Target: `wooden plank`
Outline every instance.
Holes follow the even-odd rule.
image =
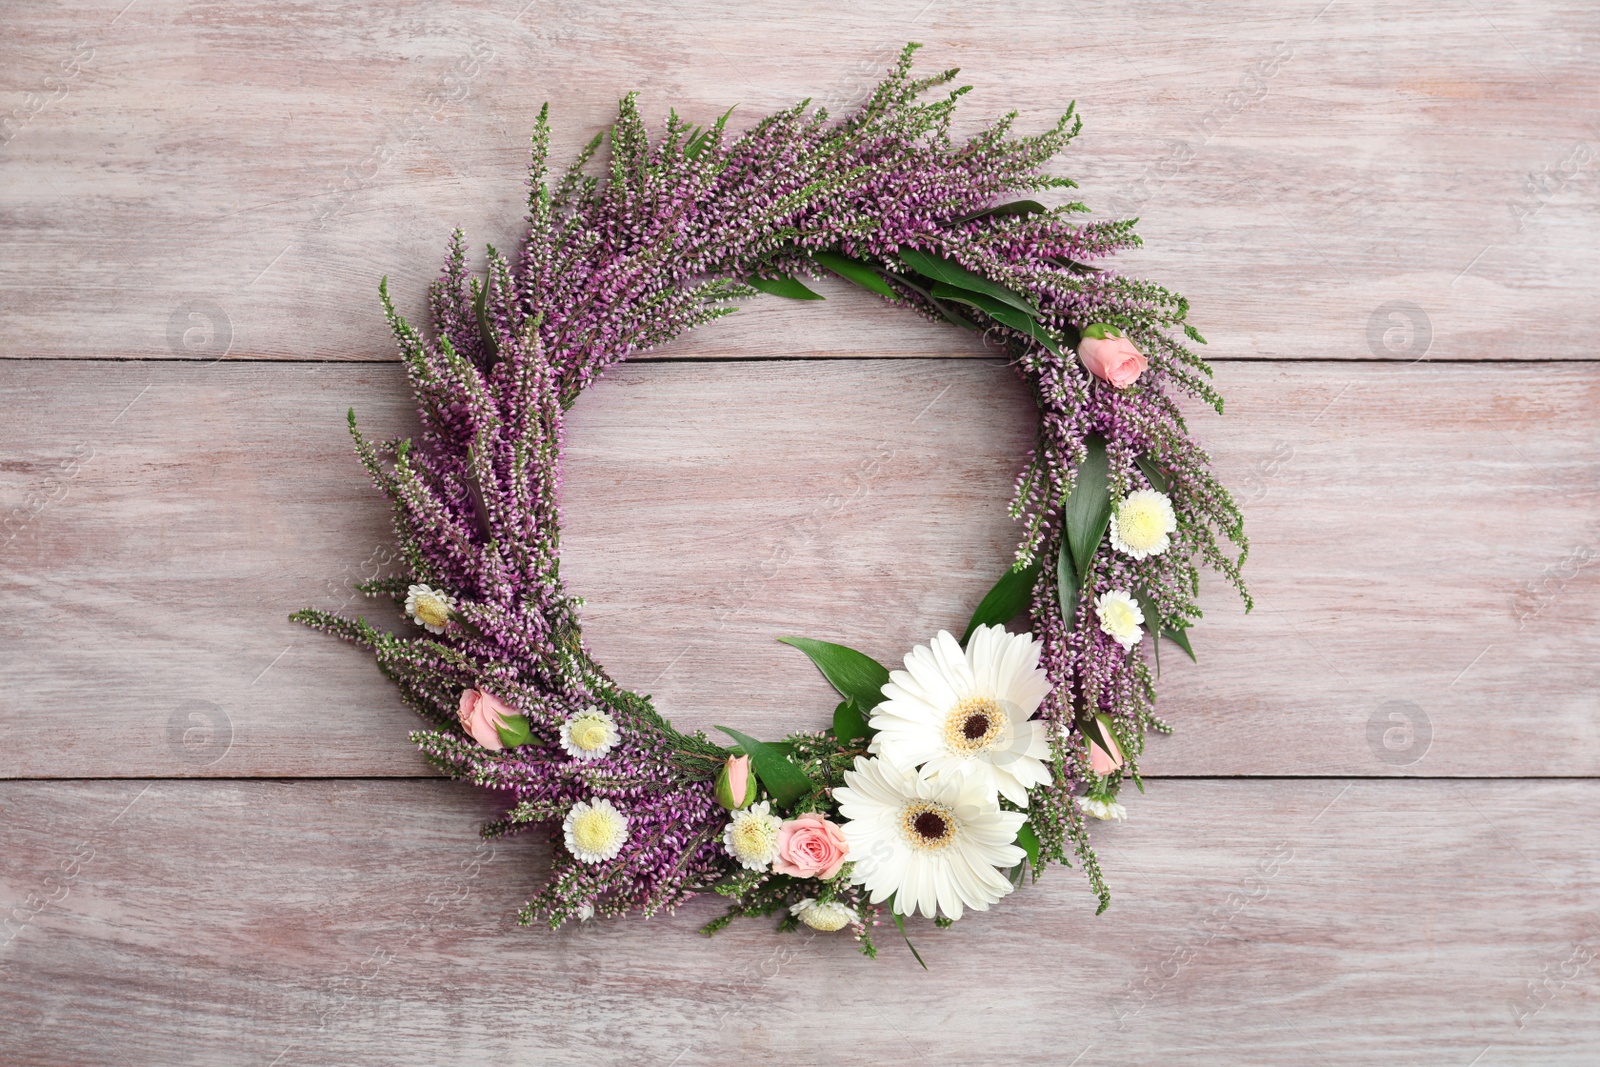
[[[1124,264],[1190,296],[1198,325],[1224,357],[1585,359],[1600,322],[1590,283],[1600,265],[1600,217],[1591,209],[1598,133],[1591,107],[1600,83],[1587,10],[1524,4],[1248,4],[1225,15],[1198,0],[1131,7],[1032,0],[1008,5],[830,4],[797,14],[719,0],[654,6],[610,0],[426,2],[388,11],[350,0],[319,3],[315,18],[263,1],[201,11],[173,0],[108,5],[69,0],[8,20],[0,95],[0,356],[392,359],[374,291],[388,273],[405,311],[417,314],[451,228],[464,225],[474,244],[513,245],[519,233],[527,136],[541,102],[551,101],[560,159],[611,119],[616,98],[636,88],[652,121],[677,111],[704,120],[737,103],[735,127],[806,96],[839,110],[860,99],[906,39],[925,41],[927,69],[961,64],[976,87],[962,130],[1016,106],[1024,128],[1038,128],[1075,97],[1088,126],[1063,166],[1101,214],[1139,215],[1149,248]],[[769,301],[661,352],[661,356],[981,355],[965,338],[843,293],[847,312]]]
[[[1245,503],[1254,549],[1247,570],[1261,608],[1247,618],[1224,588],[1207,588],[1195,666],[1167,656],[1160,705],[1179,733],[1151,743],[1151,774],[1582,775],[1600,768],[1600,732],[1592,665],[1600,655],[1596,556],[1600,372],[1595,366],[1228,364],[1218,374],[1231,414],[1195,416],[1195,430]],[[8,421],[0,430],[0,513],[9,517],[0,616],[9,667],[0,705],[5,776],[426,774],[404,737],[415,721],[365,655],[286,621],[295,608],[355,603],[345,583],[389,566],[386,508],[352,458],[342,422],[352,404],[373,432],[400,433],[411,423],[404,386],[394,367],[320,364],[233,365],[13,362],[0,370]],[[806,660],[774,638],[795,633],[844,641],[890,662],[941,627],[957,628],[1006,562],[1016,532],[1003,511],[1033,430],[1029,400],[1009,369],[980,360],[656,364],[623,368],[582,398],[569,419],[564,575],[585,598],[587,638],[619,680],[648,693],[681,725],[728,724],[765,737],[825,722],[834,700]]]
[[[487,793],[445,782],[157,782],[0,784],[0,901],[10,908],[1,972],[0,1054],[7,1062],[164,1064],[723,1063],[780,1055],[785,1063],[1140,1063],[1320,1065],[1329,1063],[1590,1065],[1596,1041],[1597,868],[1591,837],[1600,815],[1600,782],[1154,782],[1129,821],[1098,834],[1115,903],[1099,918],[1076,872],[1063,870],[941,933],[919,918],[908,925],[930,969],[921,971],[892,931],[880,929],[881,958],[861,960],[847,935],[776,935],[768,921],[741,921],[712,941],[695,930],[721,909],[715,899],[691,901],[677,916],[600,922],[558,932],[515,928],[511,918],[548,869],[541,834],[483,847],[473,830],[494,808]]]

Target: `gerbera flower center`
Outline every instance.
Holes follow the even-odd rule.
[[[955,836],[955,822],[949,809],[931,802],[920,801],[907,805],[903,817],[902,824],[905,835],[913,847],[926,850],[940,850],[951,844]]]
[[[425,624],[435,626],[443,626],[449,619],[449,610],[447,604],[441,598],[425,593],[414,600],[413,614]]]
[[[951,752],[965,756],[971,756],[993,747],[1000,739],[1004,729],[1005,714],[992,696],[969,696],[958,702],[947,716],[944,732],[946,745]]]

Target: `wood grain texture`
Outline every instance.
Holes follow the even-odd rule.
[[[1188,294],[1217,355],[1305,358],[1585,358],[1600,321],[1591,286],[1600,255],[1600,217],[1594,210],[1600,61],[1587,8],[1489,0],[1455,6],[1258,1],[1223,13],[1198,0],[1117,5],[1032,0],[1004,5],[829,0],[795,11],[713,0],[654,6],[616,0],[441,0],[383,8],[344,0],[309,9],[146,0],[130,5],[75,0],[7,19],[0,78],[0,356],[392,359],[374,290],[388,273],[406,311],[418,313],[452,227],[507,248],[519,237],[528,131],[542,101],[551,101],[559,160],[611,119],[618,96],[637,89],[652,121],[677,111],[704,120],[737,103],[735,127],[808,96],[838,111],[861,99],[907,39],[923,40],[928,70],[959,64],[973,85],[963,130],[1017,107],[1023,128],[1039,128],[1076,97],[1087,131],[1062,164],[1101,215],[1140,215],[1148,247],[1123,265]],[[963,337],[843,292],[849,313],[767,300],[660,353],[669,356],[982,354]],[[1395,301],[1416,306],[1409,319],[1384,310]]]
[[[300,782],[6,783],[0,786],[0,905],[12,909],[0,955],[0,1059],[27,1064],[530,1064],[783,1062],[787,1064],[1094,1063],[1466,1065],[1592,1064],[1600,929],[1593,908],[1600,872],[1588,833],[1600,817],[1600,783],[1176,781],[1153,783],[1131,821],[1098,834],[1115,903],[1099,918],[1076,872],[1061,870],[946,932],[914,919],[908,929],[930,967],[921,971],[889,928],[876,962],[857,957],[848,935],[774,936],[769,921],[743,920],[711,941],[695,929],[721,910],[715,899],[693,901],[675,916],[596,923],[555,932],[511,922],[548,867],[540,834],[481,847],[473,831],[495,808],[489,795],[455,782]]]
[[[1248,617],[1220,582],[1204,590],[1198,667],[1167,656],[1159,706],[1179,731],[1150,745],[1150,774],[1591,775],[1600,767],[1600,714],[1591,666],[1600,655],[1600,590],[1593,565],[1600,498],[1600,371],[1593,366],[1226,364],[1218,370],[1230,415],[1195,414],[1194,429],[1244,503],[1254,547],[1247,568],[1260,608]],[[427,774],[405,737],[415,721],[365,654],[286,621],[301,606],[349,606],[401,626],[392,611],[354,598],[347,582],[390,569],[387,508],[351,455],[342,415],[352,405],[371,432],[404,433],[411,419],[399,369],[322,364],[190,365],[43,361],[0,366],[5,410],[27,413],[0,428],[0,512],[9,514],[0,626],[11,653],[0,708],[6,776]],[[579,400],[568,425],[563,574],[582,597],[587,638],[620,682],[650,694],[680,726],[731,725],[765,737],[827,721],[834,699],[804,657],[774,639],[790,633],[843,641],[890,663],[941,627],[956,629],[1007,562],[1017,532],[1003,511],[1032,434],[1033,412],[1022,385],[1005,366],[968,360],[656,364],[620,369]]]

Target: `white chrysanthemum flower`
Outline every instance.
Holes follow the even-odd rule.
[[[1110,820],[1123,821],[1126,816],[1126,810],[1122,804],[1107,796],[1084,795],[1075,798],[1078,807],[1086,814],[1100,820]]]
[[[932,778],[881,759],[856,758],[853,771],[844,772],[845,785],[834,789],[850,851],[851,880],[866,887],[875,905],[894,895],[894,912],[960,919],[966,908],[983,911],[1013,890],[1012,882],[997,868],[1015,867],[1027,854],[1015,841],[1026,814],[1001,810],[976,775],[948,775]]]
[[[1028,807],[1028,788],[1050,782],[1048,726],[1032,717],[1051,688],[1046,673],[1038,667],[1042,646],[1030,634],[1014,635],[997,625],[978,627],[964,651],[950,633],[941,631],[928,646],[917,646],[905,659],[906,671],[894,671],[882,691],[886,699],[873,712],[869,724],[877,732],[868,750],[907,770],[919,767],[933,778],[956,772],[978,780],[990,800],[1000,793],[1020,807]]]
[[[580,922],[587,922],[592,919],[595,913],[595,909],[592,903],[586,902],[579,905],[576,912],[576,916]]]
[[[1115,510],[1110,518],[1109,535],[1113,548],[1135,559],[1142,559],[1165,552],[1170,545],[1170,535],[1177,530],[1177,520],[1168,495],[1155,490],[1145,489],[1130,493]]]
[[[1139,643],[1143,634],[1142,625],[1145,621],[1141,608],[1127,590],[1110,590],[1096,599],[1095,604],[1101,630],[1113,638],[1127,651]]]
[[[600,863],[614,858],[620,851],[627,838],[628,819],[607,799],[601,798],[592,801],[575,803],[563,821],[564,840],[567,848],[579,860],[586,863]]]
[[[783,820],[769,813],[770,802],[762,801],[746,809],[734,812],[723,836],[726,851],[746,869],[761,871],[768,869],[777,855],[777,835]]]
[[[436,590],[425,584],[414,584],[409,586],[404,606],[407,615],[430,632],[436,634],[442,633],[451,613],[456,610],[457,602],[455,598],[440,590]]]
[[[791,906],[790,911],[800,922],[813,929],[824,932],[834,932],[858,920],[854,909],[841,902],[819,902],[812,898],[806,898]]]
[[[575,759],[587,761],[602,758],[614,748],[620,737],[620,732],[613,718],[599,707],[591,707],[568,718],[562,725],[560,732],[560,742],[563,749]]]

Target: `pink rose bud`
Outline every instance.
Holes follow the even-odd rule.
[[[848,846],[841,828],[817,813],[805,813],[781,825],[777,837],[777,855],[772,868],[775,872],[795,877],[828,879],[836,875],[845,862]]]
[[[750,759],[748,755],[730,756],[718,776],[715,787],[715,795],[719,804],[729,810],[738,810],[748,806],[756,798],[756,779],[750,772]]]
[[[1134,383],[1148,366],[1148,361],[1129,340],[1114,332],[1116,328],[1098,324],[1086,327],[1077,350],[1080,360],[1093,375],[1106,381],[1116,388],[1123,389]]]
[[[506,717],[516,713],[492,694],[469,688],[464,690],[461,696],[458,718],[463,728],[483,747],[492,751],[501,751],[504,746],[498,731],[504,725]]]
[[[1124,759],[1107,719],[1103,716],[1097,716],[1101,734],[1112,749],[1109,754],[1091,739],[1087,739],[1091,770],[1097,775],[1103,776],[1109,774],[1123,766]]]

